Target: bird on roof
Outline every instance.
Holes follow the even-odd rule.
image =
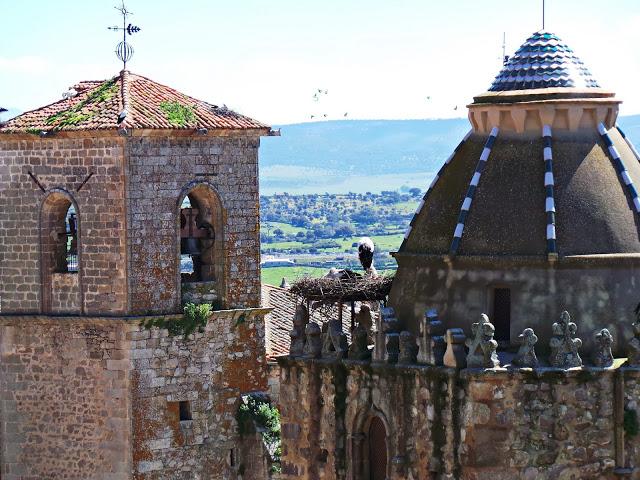
[[[64,100],[65,99],[68,99],[73,98],[78,95],[78,91],[76,90],[72,87],[70,87],[67,92],[63,92],[62,96]]]
[[[125,119],[128,113],[127,110],[123,110],[119,113],[118,118],[117,122],[119,126]]]
[[[373,258],[375,247],[373,241],[368,237],[362,237],[358,243],[358,257],[362,266],[365,271],[368,276],[377,277],[377,272],[373,266]]]

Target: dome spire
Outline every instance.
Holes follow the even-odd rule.
[[[580,88],[599,88],[598,84],[584,64],[575,54],[558,36],[543,29],[531,35],[505,64],[503,68],[493,82],[489,90],[493,92],[561,87]]]

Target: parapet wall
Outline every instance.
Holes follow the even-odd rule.
[[[335,480],[369,478],[369,426],[373,417],[381,419],[386,429],[387,476],[390,480],[411,479],[523,479],[538,480],[562,478],[589,479],[618,478],[618,474],[626,473],[627,478],[640,478],[640,437],[633,435],[633,420],[640,412],[637,401],[640,390],[640,370],[622,367],[607,369],[588,368],[567,370],[551,369],[456,369],[430,366],[404,366],[346,360],[296,359],[280,357],[281,370],[280,402],[283,444],[282,466],[283,478]]]

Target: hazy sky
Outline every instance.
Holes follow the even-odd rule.
[[[541,0],[313,0],[127,0],[127,6],[134,14],[129,20],[143,29],[130,39],[136,51],[128,69],[206,101],[225,105],[263,121],[280,124],[311,120],[309,116],[363,119],[440,118],[466,115],[465,105],[477,94],[486,90],[501,67],[502,35],[506,31],[507,53],[511,53],[533,32],[541,28]],[[105,27],[122,23],[113,0],[0,0],[2,35],[0,42],[0,106],[29,110],[60,99],[62,92],[79,80],[108,78],[122,68],[113,51],[120,37]],[[640,0],[547,0],[547,29],[556,33],[576,51],[602,86],[612,89],[623,99],[622,114],[640,113],[640,54]],[[312,97],[317,88],[329,90],[315,103]]]

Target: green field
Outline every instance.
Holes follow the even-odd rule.
[[[309,267],[273,267],[271,268],[263,268],[261,271],[262,283],[279,286],[283,277],[290,283],[303,276],[319,277],[325,275],[329,270],[325,268]]]

